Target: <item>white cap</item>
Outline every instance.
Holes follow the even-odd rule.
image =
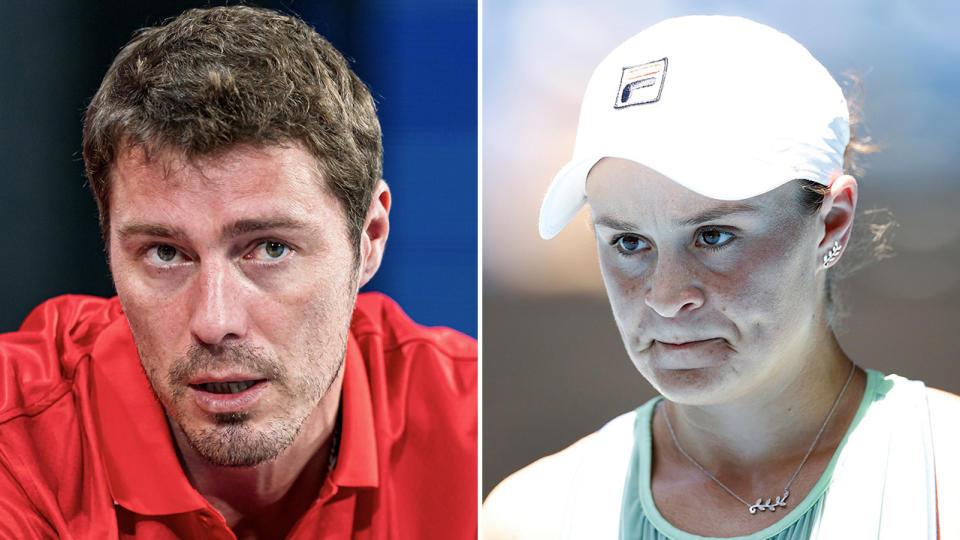
[[[740,200],[762,194],[791,180],[804,179],[827,185],[842,172],[844,151],[849,141],[849,116],[842,90],[824,67],[799,43],[775,29],[743,18],[724,16],[688,16],[664,20],[627,40],[607,56],[593,72],[583,99],[573,157],[556,175],[541,206],[539,232],[546,240],[558,234],[586,202],[585,187],[587,173],[603,156],[633,160],[706,197],[723,200]]]

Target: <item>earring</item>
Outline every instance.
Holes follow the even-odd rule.
[[[842,248],[840,242],[835,240],[833,246],[827,254],[823,258],[823,266],[828,267],[837,260]]]

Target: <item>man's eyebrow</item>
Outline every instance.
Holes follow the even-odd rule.
[[[756,212],[760,209],[753,205],[745,203],[732,203],[710,209],[685,219],[675,221],[675,224],[680,227],[685,226],[694,226],[734,214]]]
[[[267,230],[284,229],[307,229],[312,228],[305,222],[286,217],[279,217],[277,218],[251,219],[240,220],[227,225],[222,229],[221,236],[225,238],[240,236],[245,234]]]
[[[221,231],[221,236],[226,239],[258,231],[282,229],[306,229],[310,227],[307,223],[291,218],[281,218],[249,219],[240,220],[224,226]],[[118,230],[118,234],[122,240],[135,236],[148,236],[181,240],[188,236],[182,228],[150,223],[135,222],[121,226]]]
[[[118,229],[118,234],[121,239],[126,239],[135,236],[150,236],[174,239],[182,239],[186,237],[186,233],[181,228],[175,227],[169,227],[157,224],[135,222],[124,225]]]

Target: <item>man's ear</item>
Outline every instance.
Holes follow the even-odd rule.
[[[820,265],[822,269],[831,266],[838,260],[841,252],[848,246],[853,225],[858,197],[858,186],[855,178],[849,175],[841,175],[831,183],[829,190],[825,195],[819,214],[822,228],[818,245],[819,261],[824,261],[823,256],[827,256],[827,263]],[[837,243],[841,248],[836,249]]]
[[[361,232],[360,245],[359,287],[365,285],[374,275],[380,266],[389,232],[389,212],[392,202],[389,188],[384,180],[379,180],[374,189],[373,194]]]

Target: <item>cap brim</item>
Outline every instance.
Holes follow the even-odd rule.
[[[682,187],[709,198],[717,200],[741,200],[764,194],[794,179],[806,179],[826,185],[830,184],[831,177],[817,170],[804,170],[775,163],[753,162],[732,162],[729,157],[718,154],[709,159],[701,158],[695,161],[657,159],[665,153],[655,148],[650,148],[645,152],[639,152],[612,151],[572,160],[563,167],[554,178],[541,205],[539,221],[539,233],[542,238],[550,239],[557,235],[587,202],[585,187],[587,175],[597,162],[606,157],[625,159],[641,164],[665,176]],[[840,168],[836,168],[834,174],[838,174]],[[705,169],[704,163],[711,164]]]
[[[556,174],[546,194],[541,206],[539,220],[539,234],[544,239],[550,239],[557,235],[573,218],[586,203],[585,187],[586,177],[592,167],[600,159],[597,157],[571,160]]]

